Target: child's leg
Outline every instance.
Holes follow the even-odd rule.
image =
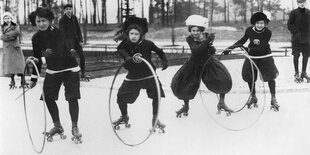
[[[295,72],[296,73],[300,72],[299,71],[299,67],[298,66],[300,54],[295,54],[293,57],[293,61]]]
[[[269,91],[270,89],[271,97],[272,99],[277,97],[274,95],[276,94],[275,87],[275,80],[270,80],[272,81],[268,81]]]
[[[184,107],[185,109],[189,109],[189,100],[184,100]]]
[[[128,115],[127,107],[127,103],[118,103],[120,111],[121,111],[121,115],[123,116]]]
[[[46,99],[46,104],[49,112],[52,118],[53,122],[55,126],[60,126],[59,112],[58,107],[54,99]]]
[[[302,72],[305,73],[307,68],[308,58],[310,57],[306,56],[303,56],[302,67]]]
[[[251,89],[252,91],[251,95],[253,96],[256,96],[255,81],[254,83],[250,82],[248,82],[248,85],[251,92]],[[253,86],[253,90],[252,90],[252,86]]]
[[[71,118],[72,123],[72,127],[77,127],[79,112],[79,108],[78,99],[71,99],[67,102],[69,102],[69,110]]]

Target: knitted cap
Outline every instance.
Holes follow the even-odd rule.
[[[12,19],[13,19],[13,15],[9,12],[5,12],[2,17],[2,19],[7,16],[11,18]]]

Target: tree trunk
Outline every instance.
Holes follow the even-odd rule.
[[[163,27],[165,24],[165,1],[163,0],[161,0],[161,13],[162,19],[161,17],[162,25]]]
[[[243,22],[246,23],[247,21],[247,0],[244,0],[244,5],[243,9],[244,7],[243,14],[244,15]]]
[[[229,24],[230,20],[230,5],[229,0],[227,0],[227,21]]]
[[[149,13],[149,23],[151,23],[149,24],[154,23],[154,13],[153,0],[150,0]]]
[[[227,15],[226,17],[227,13],[226,15],[227,11],[226,0],[224,0],[223,4],[224,2],[224,14],[223,12],[224,18],[224,23],[228,22],[227,21]]]
[[[97,0],[92,0],[94,10],[93,15],[93,16],[92,20],[94,25],[98,24],[97,23],[96,21],[97,13],[97,4],[96,6]]]
[[[211,28],[211,32],[212,31],[213,19],[214,5],[214,0],[211,0],[211,4],[210,15],[210,21],[209,19],[210,23],[209,24]]]

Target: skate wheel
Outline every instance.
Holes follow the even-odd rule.
[[[131,124],[125,124],[126,129],[127,128],[130,128],[131,126]]]
[[[258,104],[254,104],[254,108],[258,108]]]
[[[188,116],[188,113],[183,113],[184,116]]]
[[[120,126],[116,125],[118,126],[114,126],[115,131],[116,130],[119,130],[120,128]]]
[[[182,116],[179,114],[176,115],[177,118],[181,118]]]
[[[61,139],[66,139],[68,137],[66,135],[62,134],[60,136]]]
[[[54,141],[53,140],[53,137],[49,136],[51,137],[47,137],[47,141],[50,142]]]
[[[221,111],[219,110],[215,113],[218,115],[222,114],[221,113]]]
[[[230,116],[231,114],[232,113],[228,112],[227,111],[226,116]]]

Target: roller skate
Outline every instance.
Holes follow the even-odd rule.
[[[254,108],[258,108],[258,103],[257,105],[258,100],[256,96],[253,95],[247,102],[246,104],[248,109],[252,109],[252,105]]]
[[[279,108],[280,106],[276,103],[278,103],[276,99],[277,98],[272,98],[271,103],[271,107],[269,108],[277,112],[278,110],[279,112]]]
[[[189,108],[184,106],[183,104],[183,107],[177,111],[176,112],[177,115],[176,116],[177,118],[181,118],[183,113],[183,116],[188,116],[188,112]]]
[[[90,80],[90,76],[85,74],[85,72],[82,72],[81,76],[80,81],[84,81],[89,82]]]
[[[300,76],[301,79],[306,79],[307,83],[310,83],[310,78],[307,74],[306,72],[302,72]]]
[[[297,71],[294,76],[295,79],[293,80],[297,83],[301,83],[303,80],[303,79],[299,74]]]
[[[81,140],[82,135],[79,131],[79,129],[76,125],[76,127],[72,127],[72,132],[71,130],[73,137],[70,139],[77,144],[83,143],[82,142],[82,138]]]
[[[230,116],[231,114],[232,112],[233,114],[233,110],[232,110],[222,101],[220,101],[217,106],[218,111],[217,112],[218,115],[221,114],[221,110],[222,111],[226,112],[226,116]]]
[[[119,119],[113,122],[113,125],[115,126],[113,126],[115,130],[119,130],[120,128],[120,124],[125,124],[126,129],[127,128],[130,128],[131,126],[132,125],[128,123],[129,119],[129,116],[127,115],[122,115]]]
[[[48,132],[43,132],[43,136],[44,134],[47,138],[47,141],[50,142],[54,141],[53,140],[53,138],[55,135],[59,135],[61,139],[66,139],[67,137],[68,136],[64,135],[64,130],[62,126],[58,126],[57,128],[56,126],[54,127]]]
[[[23,81],[22,79],[21,84],[19,88],[26,88],[24,89],[29,88],[29,84],[24,80]]]
[[[13,89],[17,88],[15,85],[15,81],[13,80],[12,79],[9,85],[9,89]]]
[[[157,123],[155,127],[154,126],[156,122],[156,119],[152,119],[152,127],[154,127],[153,132],[156,132],[157,129],[159,133],[165,133],[165,129],[166,125],[161,122],[157,119]]]

